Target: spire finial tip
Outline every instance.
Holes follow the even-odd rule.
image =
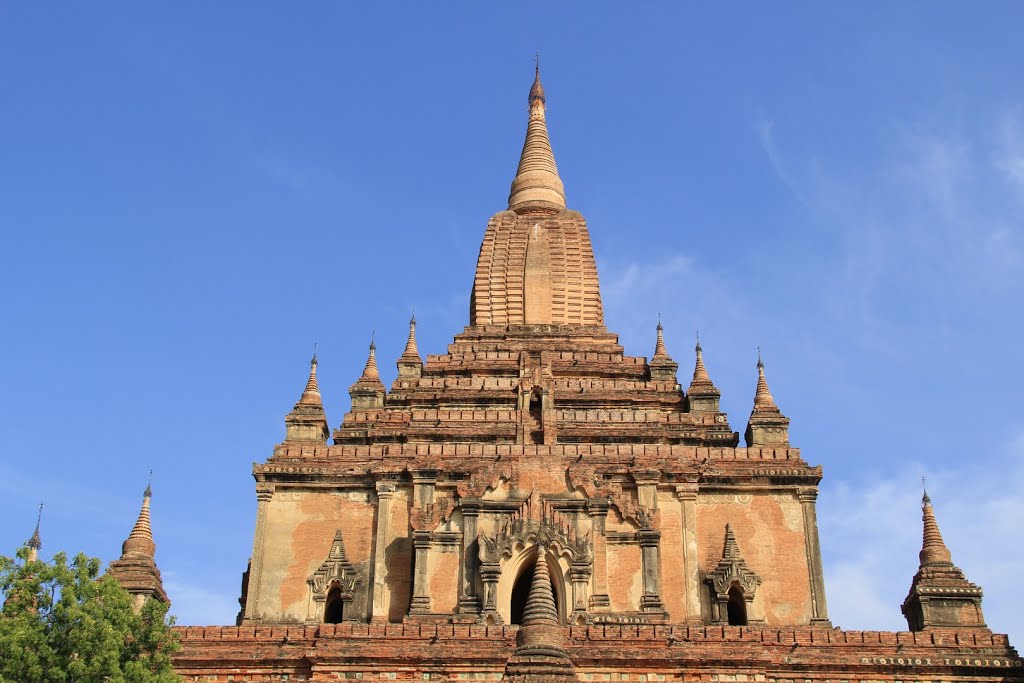
[[[43,503],[41,502],[38,509],[37,522],[35,529],[31,537],[26,543],[27,547],[33,551],[29,558],[35,560],[35,553],[42,548],[40,537],[41,515],[43,508]]]

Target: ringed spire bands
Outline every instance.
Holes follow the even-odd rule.
[[[603,326],[603,312],[596,266],[586,222],[579,213],[566,208],[563,185],[558,173],[546,128],[545,111],[546,100],[538,69],[529,96],[529,118],[526,138],[510,197],[508,210],[497,214],[489,221],[480,250],[470,307],[470,325],[520,325],[559,324]]]
[[[559,177],[545,122],[546,100],[540,78],[538,65],[534,81],[529,94],[529,117],[527,133],[516,175],[511,187],[509,202],[509,208],[515,210],[533,205],[566,208],[563,183]]]

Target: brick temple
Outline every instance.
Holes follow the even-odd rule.
[[[788,420],[771,394],[762,361],[751,374],[754,401],[741,438],[719,406],[720,395],[698,345],[681,373],[658,324],[650,357],[628,355],[605,325],[598,275],[586,220],[567,203],[547,131],[544,93],[538,72],[530,91],[526,139],[507,205],[486,224],[469,301],[469,322],[442,354],[420,356],[414,319],[390,389],[381,382],[373,343],[361,376],[350,386],[351,408],[333,433],[322,405],[315,355],[303,393],[285,420],[285,437],[265,462],[254,464],[257,512],[252,558],[243,578],[237,626],[180,627],[183,646],[175,665],[186,681],[407,680],[464,681],[1024,681],[1023,663],[1005,635],[994,634],[983,621],[981,592],[952,562],[927,495],[922,503],[923,537],[919,566],[903,606],[908,632],[841,631],[828,617],[815,505],[822,472],[789,443]],[[139,597],[166,600],[155,563],[147,489],[140,518],[110,572]]]

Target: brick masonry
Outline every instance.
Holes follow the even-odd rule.
[[[544,95],[538,75],[531,90],[528,134],[508,209],[493,216],[485,231],[470,303],[470,323],[443,353],[420,359],[413,321],[391,390],[381,384],[373,345],[363,374],[350,388],[352,404],[329,444],[314,359],[303,396],[286,419],[286,438],[265,462],[253,464],[257,498],[256,534],[237,627],[184,628],[175,666],[187,681],[498,680],[516,651],[516,680],[548,680],[529,652],[516,649],[518,587],[525,576],[547,591],[543,570],[550,576],[553,617],[537,631],[562,642],[553,650],[580,681],[1024,681],[1022,662],[1005,638],[984,626],[980,591],[953,566],[928,503],[922,566],[904,608],[914,632],[866,632],[834,630],[828,618],[815,508],[822,471],[788,443],[788,421],[768,389],[764,366],[758,362],[755,397],[743,445],[719,406],[719,394],[697,346],[689,389],[682,388],[660,324],[653,357],[628,356],[604,324],[596,267],[585,220],[566,206],[546,128]]]

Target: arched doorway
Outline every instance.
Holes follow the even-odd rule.
[[[341,596],[341,586],[336,581],[329,590],[326,599],[324,617],[324,623],[335,624],[342,623],[344,616],[344,602]]]
[[[728,624],[743,626],[747,625],[747,617],[746,602],[744,596],[743,590],[737,583],[733,583],[728,592],[727,611]]]
[[[509,607],[509,624],[521,624],[526,604],[528,599],[536,565],[536,556],[522,565],[518,576],[512,588]],[[560,622],[563,618],[563,612],[559,598],[561,592],[549,573],[549,580]]]

